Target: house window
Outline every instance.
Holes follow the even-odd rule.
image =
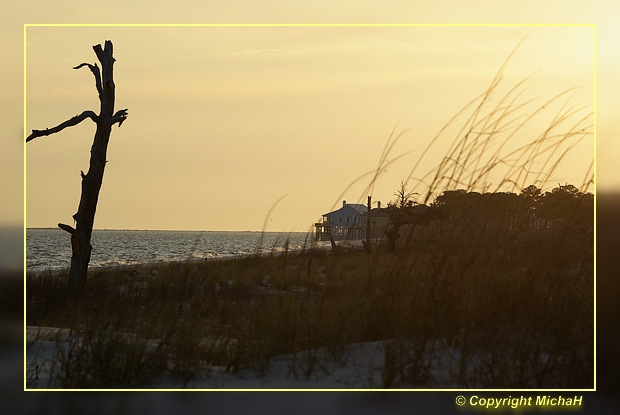
[[[339,222],[342,222],[342,217],[339,217]]]
[[[349,217],[346,217],[346,222],[348,223],[350,219]]]

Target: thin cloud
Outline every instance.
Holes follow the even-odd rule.
[[[274,55],[295,54],[302,53],[294,50],[246,50],[242,51],[234,52],[222,54],[210,55],[216,57],[231,56],[260,56]]]

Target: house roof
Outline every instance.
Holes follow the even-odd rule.
[[[368,207],[362,204],[349,204],[345,206],[351,206],[361,214],[366,212]]]
[[[365,213],[367,211],[367,207],[362,204],[346,204],[339,209],[322,215],[322,216],[326,216],[331,215],[338,213],[344,216],[360,215]]]

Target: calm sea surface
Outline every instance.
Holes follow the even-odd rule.
[[[91,256],[90,267],[162,262],[168,261],[244,255],[260,252],[283,251],[287,242],[289,249],[294,250],[309,247],[313,240],[313,235],[297,232],[289,233],[178,231],[98,230],[94,230],[91,242],[93,248]],[[59,229],[27,229],[26,238],[26,265],[28,271],[56,270],[68,268],[70,264],[71,250],[70,235]]]

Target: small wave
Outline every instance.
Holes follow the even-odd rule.
[[[91,261],[90,266],[95,268],[100,267],[114,267],[132,265],[140,263],[139,261],[125,260],[108,260],[104,261]]]

